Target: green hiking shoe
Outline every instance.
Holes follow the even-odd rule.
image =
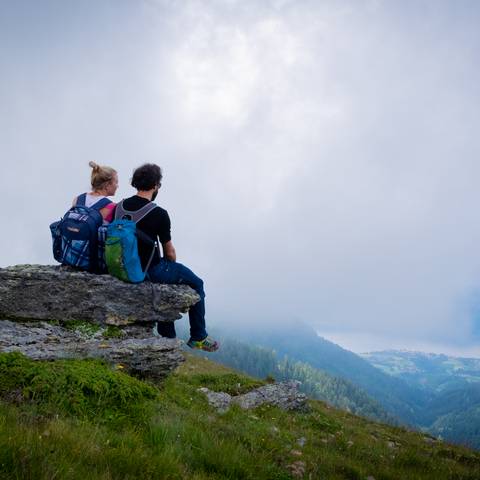
[[[219,343],[211,338],[212,337],[207,336],[206,338],[200,341],[197,341],[190,339],[187,343],[188,346],[193,349],[197,349],[209,352],[213,352],[219,349]]]

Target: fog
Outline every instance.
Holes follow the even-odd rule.
[[[308,322],[321,334],[356,351],[389,348],[414,348],[480,356],[480,260],[479,189],[480,117],[480,4],[472,0],[251,1],[100,0],[96,2],[31,1],[0,2],[0,143],[2,204],[5,210],[0,247],[0,267],[20,263],[53,263],[48,225],[64,213],[74,196],[89,189],[89,160],[117,168],[121,182],[115,200],[134,194],[128,182],[135,167],[147,161],[160,164],[165,176],[157,202],[169,211],[179,261],[189,266],[206,281],[208,323],[222,325],[275,325],[285,322]]]

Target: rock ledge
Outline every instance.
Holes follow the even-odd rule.
[[[50,360],[62,358],[101,358],[131,373],[144,377],[163,378],[184,359],[180,349],[180,342],[152,336],[153,322],[172,321],[177,319],[200,299],[197,293],[188,286],[156,284],[145,282],[138,284],[128,284],[108,275],[95,275],[61,266],[35,265],[20,265],[0,269],[0,352],[18,351],[33,359],[40,360]],[[93,324],[93,333],[88,335],[80,329],[66,328],[70,322]],[[107,326],[117,326],[118,338],[104,338]]]
[[[109,275],[95,275],[62,266],[36,265],[19,265],[0,269],[0,317],[17,321],[52,320],[62,321],[79,320],[108,325],[127,325],[137,323],[149,323],[161,321],[173,321],[177,319],[200,299],[198,294],[187,285],[169,285],[144,282],[137,284],[126,283]]]

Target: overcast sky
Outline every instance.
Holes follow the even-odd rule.
[[[129,182],[133,168],[145,162],[157,162],[164,170],[164,183],[157,202],[169,211],[178,258],[206,280],[208,322],[244,324],[306,321],[323,335],[355,351],[395,347],[480,356],[480,2],[473,0],[291,0],[188,0],[0,1],[0,147],[3,224],[0,242],[0,267],[20,263],[53,263],[48,225],[63,214],[74,196],[89,189],[89,160],[117,168],[121,180],[116,200],[132,194]]]

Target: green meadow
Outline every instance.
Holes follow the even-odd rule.
[[[217,412],[198,389],[203,387],[236,395],[248,391],[264,383],[219,365],[208,359],[188,355],[185,363],[160,385],[139,380],[99,361],[75,360],[48,362],[34,362],[16,353],[0,354],[0,479],[7,479],[246,479],[409,479],[480,479],[480,453],[461,447],[443,443],[421,433],[376,423],[331,407],[320,401],[311,400],[309,412],[285,412],[275,407],[264,406],[246,412],[235,406],[224,413]]]

